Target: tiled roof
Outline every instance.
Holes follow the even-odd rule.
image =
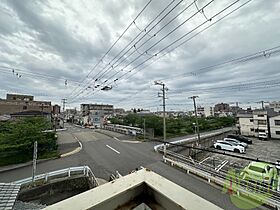
[[[0,209],[7,210],[12,210],[17,197],[18,193],[20,189],[20,185],[19,184],[5,183],[0,183]]]

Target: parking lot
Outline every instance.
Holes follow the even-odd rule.
[[[249,138],[253,140],[253,144],[248,147],[245,154],[236,154],[239,156],[243,157],[248,157],[265,161],[274,162],[275,162],[280,159],[280,141],[278,140],[261,141],[256,138]],[[213,166],[215,169],[220,170],[227,170],[231,168],[240,169],[242,169],[248,165],[251,161],[246,160],[241,158],[236,158],[220,154],[208,153],[207,154],[200,162],[206,164]],[[226,153],[232,153],[227,151],[226,151]],[[237,153],[233,153],[231,154],[235,154]]]

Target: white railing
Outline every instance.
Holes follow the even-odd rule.
[[[96,178],[91,169],[87,166],[80,166],[78,167],[72,167],[64,169],[54,171],[45,173],[45,174],[36,175],[35,177],[35,181],[43,180],[46,182],[47,182],[51,179],[61,177],[70,177],[74,175],[83,175],[87,177],[90,177],[95,186],[97,186],[99,185]],[[18,180],[12,183],[19,184],[25,184],[32,183],[32,177],[29,177],[24,179]]]
[[[200,164],[193,164],[189,161],[185,162],[179,161],[172,158],[167,157],[163,157],[164,162],[168,162],[169,163],[173,166],[175,166],[184,170],[188,173],[191,173],[196,175],[205,179],[210,183],[212,182],[222,187],[226,186],[227,185],[229,181],[227,175],[228,174],[224,171],[215,171],[215,169],[212,170],[209,166],[203,166]],[[237,188],[235,189],[238,196],[241,194],[259,201],[264,203],[274,208],[279,208],[280,206],[280,193],[276,191],[272,190],[270,190],[270,196],[269,196],[263,200],[265,198],[262,196],[257,196],[255,192],[256,192],[256,186],[252,185],[251,187],[249,183],[243,184],[242,182],[240,183],[235,183],[237,184]],[[268,189],[265,187],[260,187],[257,192],[261,192],[266,193],[265,189]],[[176,157],[174,156],[177,160],[177,158],[182,159],[176,155]],[[188,159],[186,156],[184,160]],[[167,154],[171,156],[173,155],[171,154]]]
[[[158,149],[163,149],[165,145],[166,147],[167,148],[171,146],[172,146],[172,144],[183,144],[187,142],[193,141],[197,139],[197,136],[192,136],[194,137],[190,137],[185,139],[176,140],[169,143],[171,144],[166,143],[164,144],[164,143],[154,146],[154,151],[158,152],[160,150]],[[206,134],[201,135],[200,138],[202,139],[209,138],[215,136],[220,135],[231,130],[232,129],[223,129],[223,130],[212,133]]]

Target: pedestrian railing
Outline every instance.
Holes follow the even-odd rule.
[[[159,150],[164,148],[164,146],[167,148],[174,146],[174,144],[178,145],[188,143],[186,142],[190,142],[196,140],[197,140],[197,136],[192,136],[194,137],[191,137],[183,139],[177,140],[170,142],[170,144],[166,143],[164,143],[154,146],[154,151],[159,152]],[[212,137],[223,134],[224,133],[230,131],[230,129],[222,129],[224,130],[214,132],[212,133],[207,134],[203,134],[199,137],[202,139],[204,139]]]
[[[95,176],[91,169],[87,166],[80,166],[78,167],[71,167],[46,173],[37,175],[34,177],[34,181],[42,181],[47,182],[52,179],[58,178],[69,177],[76,175],[82,175],[90,178],[95,187],[99,185]],[[32,183],[32,177],[27,177],[29,178],[22,179],[14,182],[12,183],[19,184],[27,184]]]
[[[205,164],[200,164],[200,163],[182,155],[166,150],[166,156],[163,157],[164,162],[170,163],[173,166],[175,166],[184,170],[188,173],[194,174],[205,179],[210,183],[214,183],[222,187],[227,187],[229,188],[232,187],[228,184],[234,184],[234,189],[229,190],[235,190],[235,192],[238,196],[243,195],[268,205],[276,209],[280,207],[280,192],[279,192],[270,188],[272,187],[268,185],[258,185],[248,182],[240,180],[235,180],[236,177],[230,177],[228,171],[222,170],[217,171],[217,170],[209,165]],[[269,195],[267,196],[261,196],[263,195]]]

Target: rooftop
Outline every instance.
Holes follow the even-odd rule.
[[[45,210],[64,209],[72,210],[77,209],[120,209],[124,210],[129,209],[153,209],[166,210],[170,209],[174,210],[181,209],[195,210],[199,209],[216,210],[222,209],[217,206],[189,191],[181,187],[159,175],[147,169],[143,169],[103,185],[80,194],[45,208]]]

